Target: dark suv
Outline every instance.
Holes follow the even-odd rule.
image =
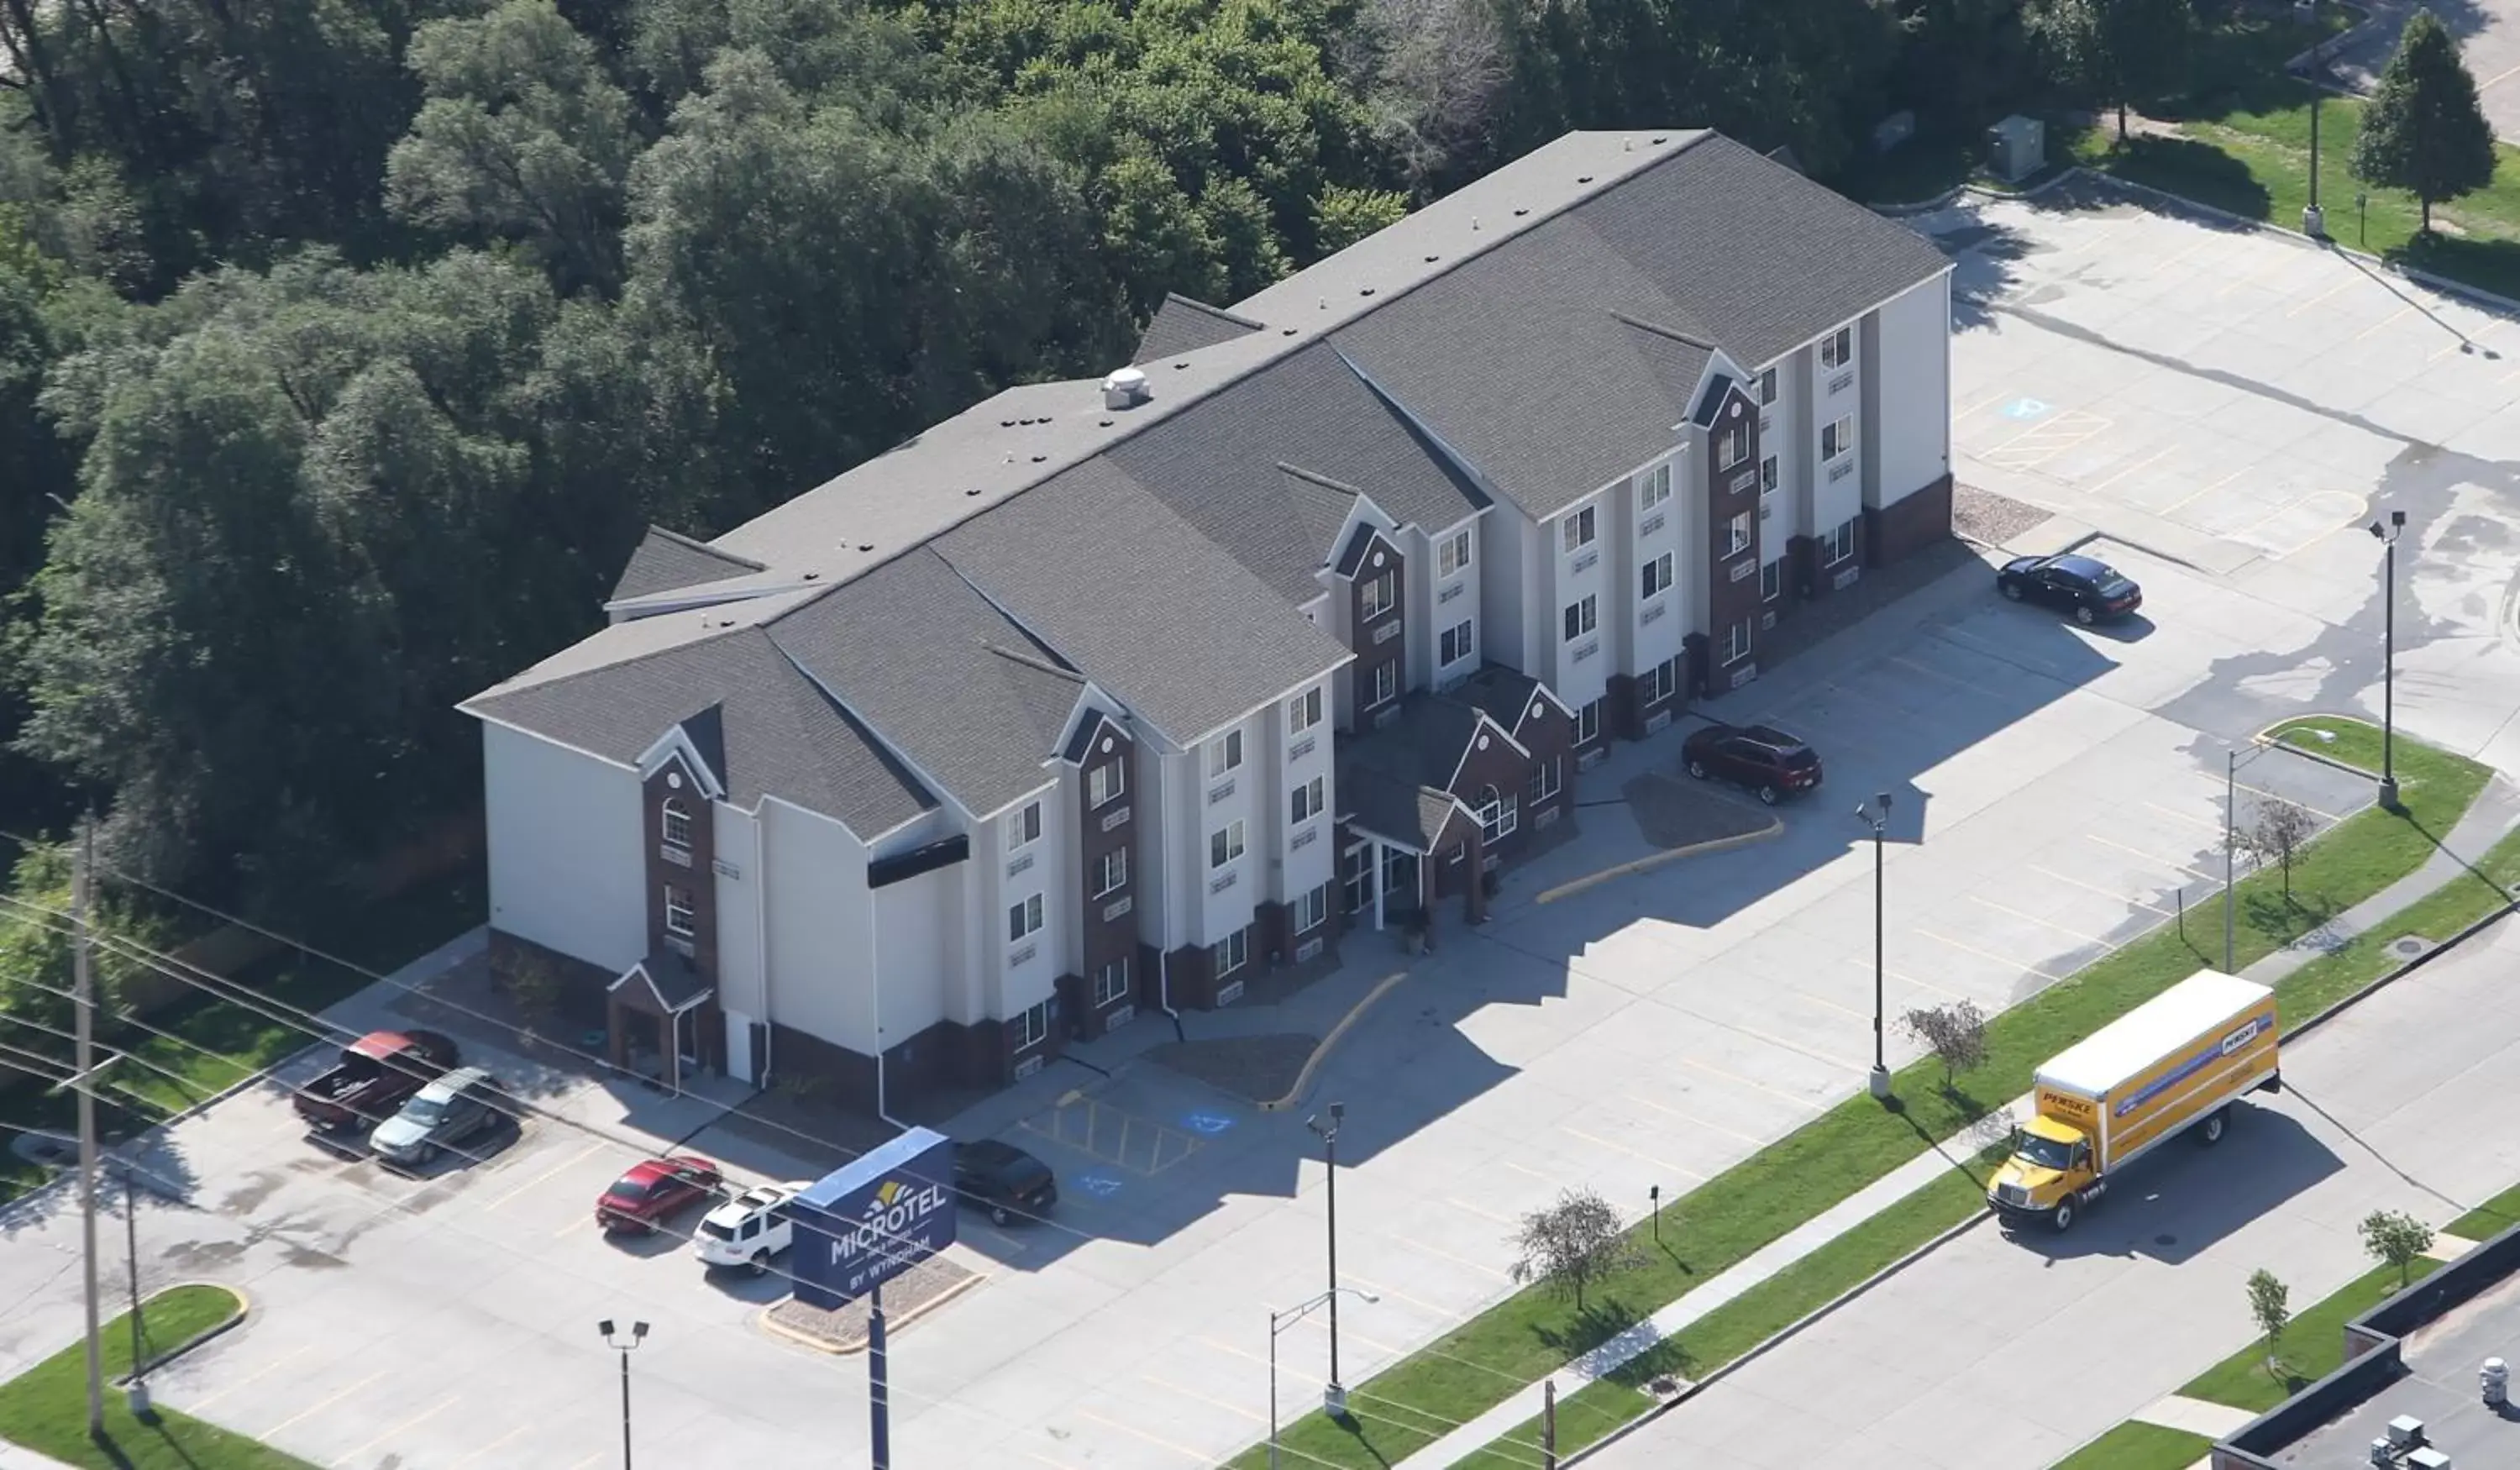
[[[1754,791],[1763,803],[1774,804],[1783,795],[1811,791],[1822,782],[1822,766],[1815,751],[1797,736],[1768,726],[1739,727],[1717,724],[1691,731],[1683,747],[1684,768],[1697,780],[1723,779]]]
[[[1054,1174],[1046,1164],[1023,1150],[993,1138],[954,1144],[955,1188],[965,1203],[985,1211],[994,1225],[1005,1225],[1018,1216],[1035,1220],[1045,1217],[1058,1198]]]
[[[2044,557],[2024,557],[2006,563],[1998,573],[1998,588],[2009,601],[2038,602],[2069,613],[2083,626],[2125,616],[2141,606],[2142,598],[2139,586],[2115,568],[2095,558],[2076,554]]]

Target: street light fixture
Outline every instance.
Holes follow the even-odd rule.
[[[1322,1298],[1329,1308],[1328,1380],[1324,1395],[1325,1411],[1335,1417],[1345,1414],[1345,1392],[1339,1375],[1338,1345],[1336,1244],[1335,1181],[1336,1172],[1335,1143],[1344,1114],[1344,1102],[1333,1101],[1327,1106],[1328,1125],[1317,1115],[1306,1119],[1306,1126],[1324,1140],[1328,1182],[1328,1290]]]
[[[1342,1294],[1355,1295],[1371,1305],[1380,1300],[1376,1294],[1356,1288],[1333,1287],[1291,1309],[1270,1312],[1269,1378],[1269,1457],[1272,1470],[1278,1470],[1280,1463],[1277,1376],[1277,1340],[1282,1331],[1326,1303],[1330,1305],[1334,1317],[1336,1298]]]
[[[606,1340],[619,1355],[622,1419],[622,1470],[630,1470],[632,1455],[630,1397],[629,1354],[641,1344],[650,1329],[650,1323],[635,1320],[631,1325],[629,1338],[624,1342],[616,1337],[614,1320],[608,1318],[599,1321],[599,1330]]]
[[[1873,1015],[1874,1060],[1868,1080],[1871,1097],[1886,1101],[1892,1094],[1892,1077],[1886,1065],[1885,1031],[1884,882],[1886,825],[1892,806],[1892,793],[1878,792],[1869,808],[1860,803],[1855,814],[1870,826],[1875,852],[1874,919],[1875,1000]]]
[[[2386,528],[2377,519],[2368,526],[2369,533],[2382,542],[2385,549],[2384,597],[2384,684],[2383,771],[2378,792],[2379,805],[2386,811],[2401,811],[2398,784],[2394,775],[2394,665],[2395,548],[2407,520],[2404,510],[2391,510]]]

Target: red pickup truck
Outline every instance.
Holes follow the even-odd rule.
[[[370,1126],[391,1116],[416,1091],[457,1064],[459,1052],[453,1040],[431,1031],[375,1031],[344,1047],[336,1065],[295,1091],[295,1111],[315,1130],[329,1132],[361,1125]]]

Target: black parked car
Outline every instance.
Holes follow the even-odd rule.
[[[1764,803],[1773,804],[1785,794],[1809,791],[1822,784],[1822,769],[1820,758],[1807,742],[1785,732],[1767,726],[1738,727],[1715,724],[1691,732],[1683,745],[1684,768],[1697,780],[1723,779],[1753,790]]]
[[[1058,1199],[1055,1177],[1048,1166],[1026,1151],[994,1138],[955,1143],[955,1186],[964,1204],[985,1210],[993,1224],[1005,1225],[1016,1217],[1037,1218],[1047,1215]]]
[[[2093,557],[2069,554],[2043,557],[2026,556],[2008,562],[1998,572],[1997,587],[2009,601],[2037,602],[2069,612],[2085,626],[2124,616],[2141,606],[2141,588],[2118,570]]]

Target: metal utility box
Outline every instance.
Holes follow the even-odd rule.
[[[2045,167],[2044,121],[2015,113],[1991,126],[1987,134],[1987,167],[1995,177],[2006,183],[2017,183]]]

